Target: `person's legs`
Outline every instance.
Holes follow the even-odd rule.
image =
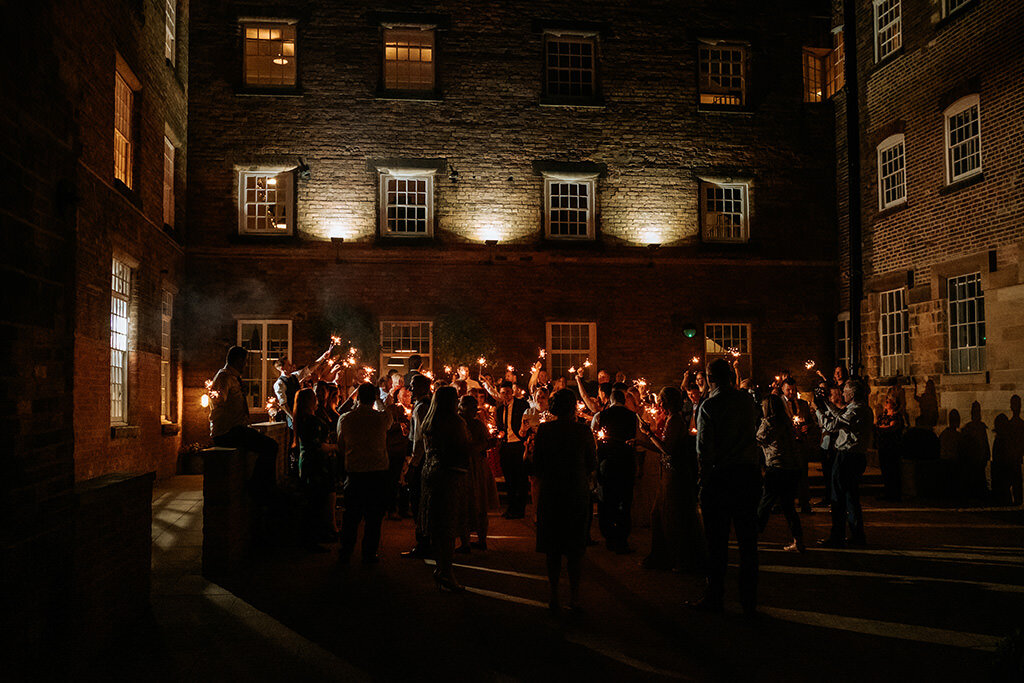
[[[845,545],[845,532],[847,508],[847,501],[845,486],[845,481],[842,475],[844,455],[837,453],[833,460],[831,482],[832,480],[831,530],[827,540],[833,545],[841,546]]]
[[[364,507],[364,513],[365,519],[362,546],[362,556],[364,561],[371,562],[376,560],[379,548],[381,535],[381,527],[389,502],[389,495],[392,490],[390,472],[386,471],[366,473],[366,499]]]
[[[780,498],[780,502],[784,516],[787,521],[792,536],[796,543],[798,549],[802,549],[804,544],[800,517],[796,510],[794,502],[799,484],[800,473],[784,470],[781,474],[780,486],[782,491]]]
[[[505,517],[515,516],[518,503],[516,485],[516,477],[517,465],[515,458],[517,451],[512,444],[501,444],[499,451],[499,461],[505,482],[506,494],[506,508]]]
[[[547,553],[546,558],[547,573],[549,582],[550,597],[549,598],[549,607],[553,609],[557,609],[559,602],[559,587],[561,564],[561,555],[556,553]]]
[[[705,482],[700,498],[704,521],[708,552],[707,590],[704,600],[711,608],[720,608],[724,599],[724,582],[728,561],[729,514],[718,483]]]
[[[355,547],[358,534],[358,528],[365,514],[366,499],[363,473],[349,473],[345,492],[345,509],[343,515],[339,553],[342,558],[346,559],[350,557]]]
[[[859,489],[861,478],[866,467],[866,457],[860,453],[846,457],[846,463],[844,468],[845,492],[848,521],[851,533],[851,541],[858,543],[863,543],[865,539],[863,520]]]
[[[763,533],[765,530],[770,517],[771,511],[775,505],[779,502],[779,472],[781,471],[776,468],[768,468],[765,473],[762,494],[756,510],[756,520],[758,533]]]
[[[570,552],[567,556],[567,570],[570,587],[570,607],[579,608],[579,597],[581,578],[582,552]]]
[[[740,562],[738,579],[741,604],[745,612],[752,612],[756,607],[758,568],[757,543],[757,507],[761,486],[761,475],[758,467],[737,468],[733,476],[734,481],[731,487],[731,498],[730,503],[732,522],[735,530]],[[789,497],[788,507],[793,508],[793,498]],[[795,483],[800,483],[796,478]]]
[[[808,468],[809,464],[808,450],[803,442],[798,442],[796,445],[797,453],[800,464],[799,475],[797,483],[797,489],[801,510],[806,513],[811,511],[810,499],[809,476]]]

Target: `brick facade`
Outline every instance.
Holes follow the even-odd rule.
[[[975,399],[982,403],[984,419],[990,426],[996,413],[1008,411],[1009,396],[1024,389],[1024,338],[1020,331],[1020,304],[1024,295],[1024,273],[1020,268],[1024,239],[1024,201],[1020,196],[1021,145],[1024,128],[1018,105],[1024,95],[1024,58],[1014,47],[1019,26],[1024,22],[1024,4],[971,1],[948,17],[939,1],[902,0],[902,48],[881,63],[875,64],[871,3],[859,3],[857,31],[861,137],[861,213],[863,224],[865,291],[861,337],[866,373],[879,377],[879,292],[906,285],[911,330],[909,372],[920,381],[934,380],[939,394],[941,423],[954,407],[966,418]],[[977,373],[950,373],[949,330],[946,278],[979,272],[985,297],[986,365]],[[948,185],[945,167],[944,110],[963,95],[979,95],[983,173],[968,180]],[[883,211],[879,209],[876,145],[893,132],[905,134],[907,203]],[[879,386],[892,381],[879,378]]]
[[[417,16],[376,13],[367,2],[334,6],[263,6],[257,14],[239,2],[193,8],[190,104],[188,291],[190,309],[185,383],[186,441],[201,439],[206,415],[197,405],[202,384],[221,364],[225,347],[235,342],[235,318],[292,319],[294,359],[302,362],[314,356],[328,339],[312,338],[320,311],[329,300],[366,311],[373,320],[435,319],[457,309],[481,321],[499,342],[495,357],[524,368],[544,344],[546,319],[597,322],[598,364],[661,382],[677,381],[690,355],[701,350],[702,337],[686,341],[681,332],[686,323],[751,322],[755,372],[762,378],[784,366],[799,367],[808,356],[830,361],[836,289],[831,104],[802,104],[800,52],[809,35],[807,16],[764,9],[738,15],[715,2],[662,11],[615,3],[598,9],[567,3],[505,3],[482,10],[478,2],[436,2],[419,22],[436,24],[439,96],[428,102],[379,97],[382,22],[417,22]],[[379,237],[377,159],[440,159],[434,184],[434,239],[416,245]],[[597,181],[596,240],[570,246],[543,239],[543,178],[534,171],[539,162],[589,162],[605,170]],[[300,157],[309,166],[309,180],[296,175],[295,236],[263,239],[238,236],[237,169],[258,166],[295,167]],[[240,20],[250,15],[297,21],[299,88],[286,96],[251,94],[242,85]],[[587,29],[597,35],[600,100],[587,108],[542,105],[544,27]],[[697,40],[699,36],[750,41],[749,112],[697,111]],[[750,243],[741,246],[703,243],[698,232],[700,176],[750,179]]]

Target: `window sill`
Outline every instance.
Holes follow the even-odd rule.
[[[606,105],[602,97],[575,98],[569,97],[546,97],[541,98],[538,104],[542,107],[560,107],[590,109],[604,109]]]
[[[988,374],[986,371],[952,372],[947,370],[942,374],[944,387],[947,383],[966,384],[984,384],[988,383]]]
[[[375,246],[388,248],[391,247],[428,247],[437,245],[438,241],[433,235],[413,236],[401,236],[381,235],[376,238],[375,242]]]
[[[443,97],[435,91],[414,91],[392,90],[379,90],[375,96],[377,100],[388,101],[408,101],[430,103],[440,103],[444,101]]]
[[[749,116],[754,114],[753,109],[748,106],[712,105],[702,104],[698,104],[697,109],[698,113],[737,115],[745,115]]]
[[[250,244],[293,245],[299,244],[300,240],[294,234],[286,235],[261,235],[232,233],[227,240],[233,244]]]
[[[112,425],[110,429],[111,439],[137,439],[140,434],[140,427],[136,425]]]
[[[180,425],[174,423],[166,422],[162,422],[161,427],[161,434],[165,436],[171,436],[176,435],[180,433]]]
[[[297,87],[277,88],[255,88],[242,86],[235,89],[235,96],[266,96],[289,97],[300,97],[304,96],[303,90]]]
[[[874,63],[871,70],[871,74],[874,74],[892,63],[903,55],[904,47],[901,45],[898,49],[881,60]]]
[[[875,220],[878,221],[884,220],[910,207],[908,201],[904,201],[900,203],[887,208],[878,210],[875,215]]]
[[[950,184],[940,187],[938,191],[939,196],[946,195],[954,193],[982,182],[984,181],[984,172],[981,171],[973,175]]]

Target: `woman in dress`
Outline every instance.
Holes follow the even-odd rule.
[[[466,518],[466,490],[470,456],[470,438],[465,421],[458,415],[458,397],[455,387],[443,386],[436,389],[422,427],[425,450],[425,457],[422,473],[422,489],[420,505],[420,524],[431,536],[436,564],[434,577],[442,592],[461,592],[465,590],[455,578],[452,568],[455,538],[463,535]]]
[[[550,593],[549,607],[553,610],[560,608],[558,588],[562,556],[566,556],[570,587],[569,610],[579,611],[579,589],[581,574],[581,563],[588,539],[587,523],[591,512],[591,480],[597,464],[595,440],[589,426],[577,421],[576,395],[563,388],[550,398],[549,410],[555,419],[538,425],[534,449],[534,470],[538,479],[539,497],[537,508],[537,551],[546,554]]]
[[[489,524],[488,513],[491,507],[496,507],[497,501],[492,497],[493,479],[487,460],[487,449],[492,439],[485,424],[478,417],[479,410],[477,399],[471,395],[466,395],[460,398],[459,413],[466,423],[470,442],[470,451],[466,505],[468,522],[465,527],[460,546],[455,552],[470,553],[472,548],[487,550],[487,535]],[[477,542],[470,542],[470,531],[476,531]]]
[[[319,539],[331,536],[326,526],[324,512],[328,506],[329,495],[335,484],[330,459],[335,455],[337,446],[328,442],[326,423],[317,414],[317,399],[313,389],[306,388],[298,391],[295,397],[294,410],[295,441],[299,451],[299,480],[306,504],[303,528],[303,537],[308,549],[315,552],[326,552],[325,548],[317,544]]]

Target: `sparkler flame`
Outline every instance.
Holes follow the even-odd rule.
[[[510,372],[515,372],[515,369],[513,365],[508,365],[507,367],[507,371]]]
[[[815,361],[811,360],[809,360],[804,363],[806,369],[809,370],[813,369],[816,366]]]
[[[598,430],[597,435],[598,440],[603,441],[607,441],[607,433],[606,429],[602,427]]]
[[[478,357],[477,362],[480,366],[484,366],[486,363],[486,359],[483,357]]]
[[[201,407],[205,408],[209,407],[210,399],[209,395],[205,393],[201,395],[200,400]]]
[[[693,365],[699,365],[701,361],[700,357],[698,356],[694,356],[690,359],[690,363]]]
[[[542,348],[541,348],[539,352],[539,358],[543,359],[544,358],[546,357],[546,350]]]
[[[587,360],[584,361],[583,366],[585,368],[589,368],[591,365],[591,363],[588,358]]]
[[[451,366],[445,365],[444,368],[444,372],[447,374],[451,374],[452,370]]]
[[[341,345],[341,341],[340,337],[336,335],[332,335],[331,337],[331,341],[332,345]]]

